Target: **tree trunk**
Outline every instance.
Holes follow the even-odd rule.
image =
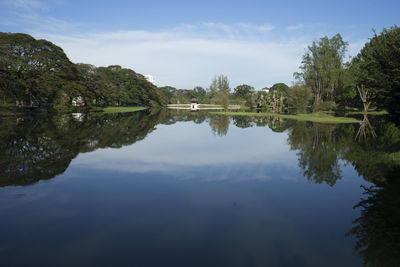
[[[368,89],[363,86],[365,85],[361,85],[361,89],[358,85],[357,87],[359,94],[360,97],[363,103],[364,109],[364,113],[367,113],[368,109],[370,105],[370,101],[369,103],[368,98],[369,91]]]

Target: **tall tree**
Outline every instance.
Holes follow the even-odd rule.
[[[304,56],[303,55],[302,65],[300,66],[301,72],[293,74],[300,80],[312,88],[314,96],[314,102],[317,103],[321,101],[334,101],[338,91],[343,82],[342,82],[344,70],[344,59],[347,49],[348,43],[343,40],[340,34],[337,34],[331,38],[325,37],[321,38],[318,42],[314,41],[311,46],[308,46],[308,50]]]
[[[213,95],[218,91],[218,83],[217,76],[213,76],[215,77],[213,78],[211,84],[209,88],[210,93]]]
[[[223,92],[227,94],[229,94],[231,89],[230,88],[228,77],[224,75],[219,75],[217,81],[217,83],[218,91]]]
[[[394,26],[389,29],[385,29],[378,35],[375,33],[373,38],[367,43],[356,57],[352,60],[352,67],[355,78],[356,86],[363,86],[370,91],[372,103],[381,108],[387,109],[398,122],[400,117],[400,27]]]
[[[7,91],[7,96],[12,99],[26,100],[26,102],[36,101],[53,102],[57,96],[63,96],[70,97],[74,95],[79,81],[78,76],[78,72],[75,66],[67,57],[61,48],[45,40],[37,40],[26,34],[20,34],[0,33],[0,76],[1,80],[0,85],[7,85],[12,87],[1,89]],[[58,93],[61,89],[62,94]]]
[[[282,112],[286,102],[287,97],[289,92],[289,88],[286,84],[282,83],[276,83],[270,88],[269,95],[271,99],[272,109],[274,113],[280,113]]]

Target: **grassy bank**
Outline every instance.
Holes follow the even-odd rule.
[[[372,110],[374,111],[369,111],[368,110],[367,115],[385,115],[389,114],[388,112],[383,110],[384,111],[378,111]],[[364,114],[364,112],[362,111],[353,111],[351,112],[346,113],[348,114]]]
[[[106,113],[118,113],[133,112],[147,109],[147,107],[105,107],[107,108],[103,108],[103,112]]]
[[[293,119],[303,121],[309,121],[323,123],[356,123],[360,122],[360,121],[354,118],[342,117],[335,117],[323,114],[305,114],[289,115],[285,114],[267,113],[260,113],[238,112],[225,112],[221,111],[223,112],[211,112],[211,114],[225,115],[236,116],[276,116],[284,118]]]

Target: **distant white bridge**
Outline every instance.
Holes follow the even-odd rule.
[[[195,105],[191,104],[169,104],[168,107],[170,109],[174,109],[193,110],[220,110],[224,109],[224,107],[220,105],[208,104],[199,104]],[[240,105],[230,105],[229,104],[228,109],[240,109]]]

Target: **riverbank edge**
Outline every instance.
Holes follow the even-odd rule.
[[[308,121],[322,123],[360,123],[360,120],[354,119],[356,118],[340,117],[335,117],[327,115],[314,113],[312,114],[302,114],[290,115],[286,114],[268,113],[261,113],[239,112],[210,112],[210,114],[218,115],[233,116],[254,116],[265,117],[272,116],[285,118],[289,119],[293,119],[301,121]]]

